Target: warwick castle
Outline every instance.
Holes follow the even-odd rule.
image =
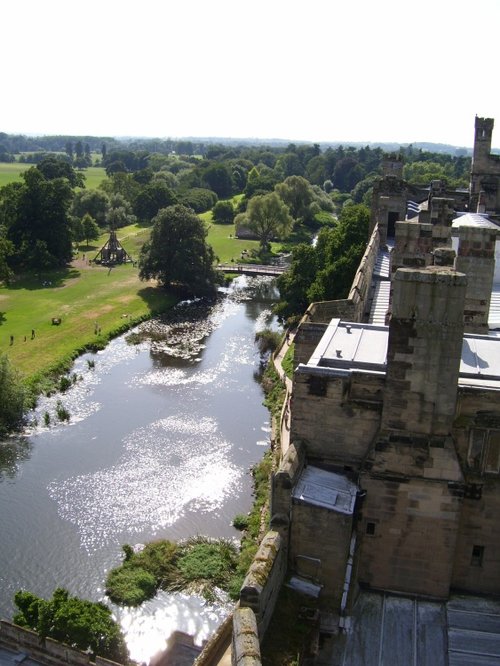
[[[282,417],[282,447],[279,467],[272,481],[271,525],[243,585],[233,623],[232,664],[261,664],[260,647],[273,615],[280,586],[289,585],[309,598],[320,641],[335,637],[343,644],[344,656],[312,659],[303,663],[382,664],[500,664],[500,605],[484,610],[491,596],[500,595],[500,299],[500,157],[490,154],[494,119],[476,117],[473,158],[468,191],[454,191],[438,180],[422,191],[403,181],[401,160],[388,159],[373,193],[370,240],[346,300],[310,304],[295,334],[294,376]],[[381,635],[384,631],[399,655],[395,660]],[[362,647],[364,634],[371,640],[371,648]],[[484,622],[497,623],[485,631]]]

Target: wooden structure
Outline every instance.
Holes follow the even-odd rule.
[[[115,230],[111,230],[109,238],[93,260],[96,263],[111,266],[133,261],[131,257],[122,246],[117,238]]]

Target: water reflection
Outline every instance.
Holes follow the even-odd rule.
[[[14,479],[19,470],[20,464],[30,458],[32,446],[29,440],[25,438],[12,439],[0,443],[0,482],[10,479]]]
[[[255,305],[248,297],[269,292],[269,280],[239,278],[213,306],[202,303],[184,304],[170,315],[135,328],[132,345],[122,336],[110,342],[104,351],[77,359],[72,371],[78,380],[66,393],[41,399],[25,438],[0,443],[0,479],[11,481],[0,486],[0,616],[11,617],[15,590],[25,588],[47,598],[59,584],[80,597],[101,600],[107,570],[121,562],[121,544],[137,545],[156,538],[179,539],[201,534],[212,537],[239,538],[239,534],[231,525],[234,515],[248,512],[251,504],[251,466],[262,457],[262,447],[268,444],[269,414],[262,404],[262,390],[253,380],[261,358],[255,344],[255,332],[274,323],[268,301]],[[163,648],[171,627],[197,634],[197,643],[212,632],[227,609],[211,607],[196,598],[163,595],[134,611],[115,609],[127,627],[127,641],[134,654],[134,640],[147,646],[147,657],[158,649],[149,632],[155,624]],[[59,422],[57,416],[58,400],[71,413],[69,422]],[[136,658],[145,660],[143,648],[137,648]]]
[[[184,632],[194,637],[195,644],[201,646],[203,641],[207,640],[228,614],[230,610],[230,604],[213,604],[196,595],[187,595],[180,593],[172,593],[160,592],[156,598],[143,604],[140,608],[123,608],[112,605],[113,612],[127,638],[127,644],[131,658],[139,662],[147,662],[152,655],[164,650],[167,646],[167,638],[176,630]]]

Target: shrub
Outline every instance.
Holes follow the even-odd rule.
[[[239,530],[243,530],[247,529],[249,521],[249,519],[248,515],[240,514],[238,514],[234,517],[233,522],[233,527],[234,527]]]
[[[235,215],[235,211],[231,202],[229,201],[218,201],[213,208],[213,222],[221,224],[232,224],[234,220]]]
[[[56,412],[57,416],[60,421],[69,421],[70,419],[70,415],[69,411],[65,408],[60,400],[58,400],[56,404]]]
[[[113,602],[128,606],[136,606],[153,597],[157,589],[157,583],[155,578],[152,574],[141,567],[129,562],[125,562],[122,566],[111,570],[106,580],[106,593]]]

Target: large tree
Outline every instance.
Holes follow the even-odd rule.
[[[154,220],[150,239],[142,248],[139,262],[140,268],[140,278],[144,280],[155,278],[166,288],[179,283],[195,296],[214,296],[217,276],[213,266],[215,257],[212,249],[206,242],[207,231],[203,222],[192,210],[180,204],[160,210]]]
[[[71,208],[71,214],[81,220],[87,212],[100,227],[105,226],[106,220],[106,216],[109,206],[109,198],[106,193],[98,189],[93,190],[81,190],[76,193]]]
[[[23,174],[24,183],[15,183],[8,185],[0,190],[0,223],[5,223],[7,239],[11,241],[16,249],[14,259],[18,267],[27,268],[39,268],[33,262],[43,247],[44,265],[54,267],[63,266],[72,259],[71,228],[68,212],[73,195],[72,187],[66,177],[47,178],[38,168],[31,168]]]
[[[303,221],[309,218],[310,212],[309,208],[315,197],[314,192],[309,182],[301,176],[289,176],[285,181],[276,185],[275,190],[288,207],[293,218],[298,221]]]
[[[134,207],[134,212],[140,221],[149,223],[159,210],[167,207],[177,202],[177,198],[174,192],[168,186],[165,182],[156,180],[144,186],[135,198]]]
[[[274,238],[282,238],[289,234],[293,226],[293,220],[286,205],[276,193],[274,192],[268,194],[255,196],[249,201],[246,213],[240,215],[236,217],[235,222],[238,226],[242,225],[248,228],[256,235],[260,242],[261,251],[268,251],[270,242]]]

